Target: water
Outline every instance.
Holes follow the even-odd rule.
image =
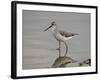
[[[65,30],[63,31],[69,32],[78,33],[79,35],[75,37],[68,41],[67,42],[69,49],[68,47],[68,52],[67,56],[72,58],[78,61],[79,62],[70,66],[70,67],[74,67],[77,66],[76,64],[90,58],[91,54],[90,53],[90,14],[88,13],[70,13],[72,12],[64,13],[55,12],[37,11],[23,10],[23,27],[22,36],[23,34],[22,43],[23,47],[22,54],[22,59],[23,69],[28,69],[45,68],[50,68],[54,62],[55,60],[58,56],[59,55],[57,50],[56,50],[58,47],[58,42],[54,38],[51,32],[52,31],[43,32],[43,30],[50,26],[51,22],[54,21],[55,21],[58,26],[58,29]],[[62,55],[64,55],[65,51],[65,47],[63,43],[62,44],[61,52],[62,50]]]

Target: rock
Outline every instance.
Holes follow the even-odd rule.
[[[76,62],[77,61],[69,57],[65,56],[61,56],[57,58],[54,62],[52,66],[52,68],[65,67],[67,64]]]

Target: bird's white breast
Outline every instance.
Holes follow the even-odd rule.
[[[57,28],[54,24],[51,29],[53,30],[51,31],[55,31]]]

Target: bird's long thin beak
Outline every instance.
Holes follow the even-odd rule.
[[[50,28],[52,27],[52,25],[50,26],[43,31],[46,31]]]

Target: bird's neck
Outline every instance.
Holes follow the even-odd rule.
[[[55,25],[52,26],[52,31],[56,31],[57,30],[57,26]]]

